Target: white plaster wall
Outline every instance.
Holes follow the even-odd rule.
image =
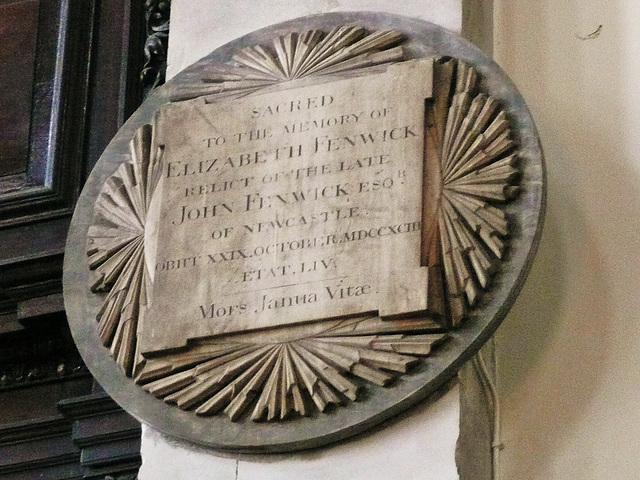
[[[495,0],[495,57],[520,88],[536,119],[546,153],[549,176],[548,214],[542,244],[532,272],[514,309],[498,332],[499,376],[503,413],[502,479],[507,480],[632,480],[640,477],[640,182],[640,1],[628,0]]]
[[[190,64],[203,57],[219,46],[260,28],[294,18],[319,13],[362,10],[379,11],[410,16],[435,23],[455,32],[461,31],[462,13],[461,0],[405,0],[399,1],[385,0],[236,0],[173,0],[171,11],[171,29],[167,75],[169,79]]]
[[[312,480],[386,480],[400,478],[411,480],[458,480],[455,462],[455,447],[459,429],[459,393],[456,386],[435,402],[428,402],[412,410],[393,424],[357,439],[319,450],[289,455],[241,457],[216,456],[213,452],[167,438],[147,426],[143,430],[141,454],[143,462],[139,475],[140,480],[287,480],[291,479]],[[406,0],[399,2],[384,0],[271,0],[259,2],[255,0],[172,0],[168,77],[172,76],[219,46],[256,29],[293,18],[322,12],[357,10],[381,11],[415,17],[430,21],[456,32],[460,32],[462,17],[461,0]]]
[[[143,461],[139,474],[140,480],[356,480],[360,479],[375,480],[458,480],[454,458],[454,449],[458,434],[459,400],[458,388],[454,387],[436,402],[427,402],[411,410],[394,422],[351,441],[317,450],[287,455],[237,456],[215,456],[213,452],[170,439],[144,426],[141,450]]]

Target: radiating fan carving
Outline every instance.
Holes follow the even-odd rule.
[[[296,329],[303,333],[308,327],[289,327],[284,335],[287,341],[264,340],[262,334],[237,335],[232,339],[207,342],[192,346],[183,352],[148,360],[135,380],[147,391],[169,403],[201,415],[212,415],[222,411],[234,422],[247,410],[253,408],[250,418],[254,421],[284,419],[292,414],[309,415],[313,406],[322,413],[331,405],[338,405],[357,400],[364,380],[380,386],[388,386],[399,375],[405,373],[418,362],[418,357],[429,355],[432,348],[447,340],[441,326],[428,319],[384,321],[376,316],[323,322],[320,330],[312,334],[306,333],[296,334]]]
[[[370,384],[389,386],[447,338],[441,325],[428,318],[383,320],[374,316],[319,321],[313,324],[237,334],[218,339],[192,341],[185,349],[144,359],[137,350],[138,338],[145,317],[149,280],[145,264],[144,239],[146,216],[161,173],[163,146],[158,144],[155,123],[141,126],[130,143],[131,162],[123,163],[105,184],[95,206],[95,220],[88,233],[89,266],[98,272],[92,290],[105,296],[97,318],[99,336],[123,371],[145,390],[168,403],[202,416],[223,412],[233,421],[244,415],[254,420],[281,420],[296,415],[304,416],[358,399],[360,390]],[[429,310],[440,312],[448,329],[459,324],[479,300],[504,256],[510,227],[503,206],[518,193],[517,154],[506,115],[496,100],[482,92],[478,73],[463,62],[449,59],[435,62],[433,98],[427,102],[426,116],[422,264],[429,268]],[[377,32],[367,36],[361,27],[339,27],[327,34],[315,30],[281,37],[275,40],[273,52],[261,47],[247,47],[234,57],[234,64],[209,69],[203,86],[185,88],[175,97],[180,99],[253,90],[299,77],[351,71],[403,59],[401,47],[391,48],[403,39],[397,32]]]
[[[430,267],[430,293],[433,298],[443,298],[439,308],[452,327],[458,325],[478,301],[482,290],[488,287],[491,276],[505,255],[505,240],[509,233],[507,216],[501,207],[518,193],[519,172],[516,166],[518,159],[506,114],[495,99],[480,91],[480,79],[476,71],[464,62],[449,59],[436,62],[434,70],[434,95],[426,110],[427,124],[425,147],[425,202],[428,207],[424,211],[423,265]]]
[[[206,67],[201,84],[194,84],[183,86],[172,95],[172,101],[179,101],[206,95],[221,96],[255,91],[268,86],[299,78],[317,75],[343,74],[356,71],[361,72],[369,68],[402,60],[404,56],[403,47],[397,46],[403,39],[403,34],[389,30],[367,33],[362,26],[340,26],[327,33],[317,30],[310,30],[303,33],[290,33],[275,39],[272,46],[252,46],[244,48],[233,56],[230,64]]]
[[[157,144],[154,125],[144,125],[138,129],[130,143],[131,162],[124,162],[107,181],[96,202],[94,220],[88,231],[88,251],[90,268],[98,272],[97,278],[91,287],[92,292],[108,292],[97,316],[100,337],[104,345],[110,348],[113,357],[128,376],[132,375],[136,359],[137,334],[146,303],[147,276],[144,261],[144,232],[147,214],[154,191],[160,177],[163,147]]]

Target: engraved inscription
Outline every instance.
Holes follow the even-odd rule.
[[[509,227],[503,205],[518,193],[518,157],[505,114],[495,99],[487,95],[473,67],[450,58],[434,62],[433,98],[428,98],[424,68],[408,65],[370,69],[368,81],[350,89],[337,82],[290,82],[307,50],[348,38],[353,45],[336,55],[343,58],[399,38],[394,32],[379,32],[358,40],[362,28],[340,27],[326,35],[316,31],[283,36],[275,41],[276,56],[258,46],[245,49],[233,59],[255,72],[267,70],[278,78],[256,87],[255,82],[228,81],[228,72],[211,72],[204,88],[192,87],[188,95],[210,95],[185,106],[164,108],[136,131],[130,143],[131,162],[124,162],[105,184],[95,206],[95,219],[88,232],[89,267],[97,272],[90,289],[107,294],[96,317],[99,336],[125,374],[157,398],[198,415],[213,415],[222,411],[234,422],[255,402],[252,420],[285,418],[293,411],[305,416],[310,399],[318,410],[358,397],[359,386],[348,380],[352,376],[386,387],[398,371],[402,373],[446,338],[441,329],[458,325],[475,305],[504,254]],[[404,58],[400,48],[368,55],[348,68],[391,62]],[[233,91],[244,90],[244,99],[214,104]],[[246,96],[260,89],[265,95]]]
[[[420,266],[422,175],[424,140],[424,99],[431,96],[431,60],[416,60],[389,67],[385,72],[364,77],[265,93],[232,101],[207,103],[203,98],[167,106],[159,116],[159,138],[165,149],[163,174],[154,197],[150,219],[156,225],[145,238],[146,263],[152,277],[149,313],[141,349],[146,352],[182,346],[190,339],[377,311],[381,316],[426,311],[426,269]],[[399,300],[403,288],[424,292]],[[389,289],[387,276],[394,276],[394,289]]]

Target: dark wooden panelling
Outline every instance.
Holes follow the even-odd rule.
[[[28,147],[33,80],[36,49],[38,13],[39,0],[30,0],[6,5],[0,5],[0,46],[0,86],[0,135],[0,177],[12,174],[24,173],[27,169]]]
[[[75,202],[85,178],[116,131],[142,100],[142,86],[138,78],[144,66],[145,10],[157,8],[157,1],[127,0],[0,0],[0,201],[0,413],[0,476],[3,480],[52,479],[75,479],[134,478],[139,466],[140,425],[123,411],[95,384],[81,360],[70,335],[61,298],[62,263],[66,237]],[[12,162],[1,159],[11,150]]]
[[[45,415],[55,411],[51,405],[47,414],[45,404],[55,405],[60,399],[85,393],[92,387],[91,378],[78,353],[71,339],[64,313],[60,311],[26,318],[18,316],[18,321],[27,322],[24,329],[0,335],[0,411],[4,413],[0,418],[0,424],[18,420],[20,415]],[[49,387],[41,387],[41,384],[56,384]],[[44,400],[41,406],[32,403]],[[44,409],[39,414],[37,409]],[[24,389],[30,387],[30,392]]]
[[[70,437],[71,424],[60,415],[18,423],[0,428],[0,478],[8,480],[44,478],[50,479],[73,478],[82,478],[79,462],[80,452]]]
[[[67,232],[74,205],[84,180],[102,151],[125,119],[139,103],[142,89],[138,77],[144,61],[144,2],[125,0],[100,1],[94,0],[39,0],[36,48],[31,103],[27,169],[24,174],[0,176],[0,323],[16,310],[18,302],[61,291],[62,261]],[[0,21],[4,25],[16,20],[3,16]],[[0,8],[9,8],[4,3],[0,0]]]
[[[143,1],[126,2],[120,1],[100,2],[96,13],[99,33],[96,37],[92,60],[92,67],[89,83],[89,98],[88,121],[89,126],[100,124],[100,128],[89,128],[86,145],[86,161],[84,167],[84,178],[88,175],[104,150],[126,118],[139,106],[142,97],[139,76],[143,63],[144,22]]]
[[[87,93],[89,58],[92,44],[94,19],[94,2],[90,0],[51,0],[38,3],[37,32],[29,124],[28,159],[25,173],[11,176],[0,177],[0,226],[14,225],[69,214],[80,188],[80,170],[83,145],[82,135],[77,135],[84,130]]]
[[[61,401],[59,405],[59,409],[67,419],[73,421],[72,440],[81,451],[80,462],[85,479],[104,479],[106,474],[116,478],[137,472],[141,462],[140,453],[140,424],[118,407],[115,403],[98,385],[92,394]]]
[[[25,382],[20,388],[4,389],[0,392],[0,408],[2,408],[2,419],[0,423],[0,432],[9,424],[33,419],[46,418],[57,413],[56,404],[63,399],[87,394],[91,391],[93,380],[90,375],[86,374],[78,378],[61,379],[47,383]]]
[[[32,66],[32,83],[25,82],[24,89],[30,92],[30,109],[28,117],[28,139],[23,147],[28,151],[26,168],[23,173],[0,177],[0,313],[5,321],[15,314],[19,302],[61,291],[61,273],[65,239],[73,207],[81,187],[84,158],[84,145],[91,53],[96,32],[95,0],[48,0],[11,3],[2,6],[3,10],[15,6],[30,5],[37,20],[35,56],[29,60]],[[31,17],[17,15],[0,19],[6,31],[20,30],[25,20],[29,31]],[[12,51],[14,57],[21,52]]]

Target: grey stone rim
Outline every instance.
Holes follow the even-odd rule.
[[[396,415],[424,399],[446,383],[458,370],[493,334],[513,304],[528,274],[540,238],[544,216],[546,187],[544,160],[535,125],[523,99],[511,81],[494,62],[474,46],[457,36],[433,24],[403,16],[366,12],[322,14],[296,19],[262,29],[228,43],[182,72],[152,95],[123,126],[103,154],[88,180],[78,202],[67,241],[64,271],[64,297],[71,330],[80,352],[94,377],[121,406],[139,420],[168,435],[221,450],[257,453],[292,451],[317,447],[340,440],[364,431]],[[392,28],[405,33],[408,39],[405,45],[411,57],[450,56],[470,62],[483,77],[488,91],[506,107],[520,150],[522,177],[522,190],[518,198],[508,206],[507,212],[517,219],[506,260],[491,289],[469,320],[451,334],[451,339],[429,358],[427,365],[400,379],[394,387],[373,392],[362,402],[325,414],[293,419],[281,424],[244,422],[231,423],[226,417],[199,417],[167,404],[144,391],[122,372],[98,339],[95,317],[101,301],[87,289],[91,278],[85,253],[87,230],[92,221],[94,204],[104,182],[128,156],[128,143],[137,127],[150,120],[154,112],[169,100],[171,89],[197,76],[206,62],[227,60],[233,51],[244,46],[266,43],[278,35],[313,28],[326,29],[356,22],[371,30]]]

